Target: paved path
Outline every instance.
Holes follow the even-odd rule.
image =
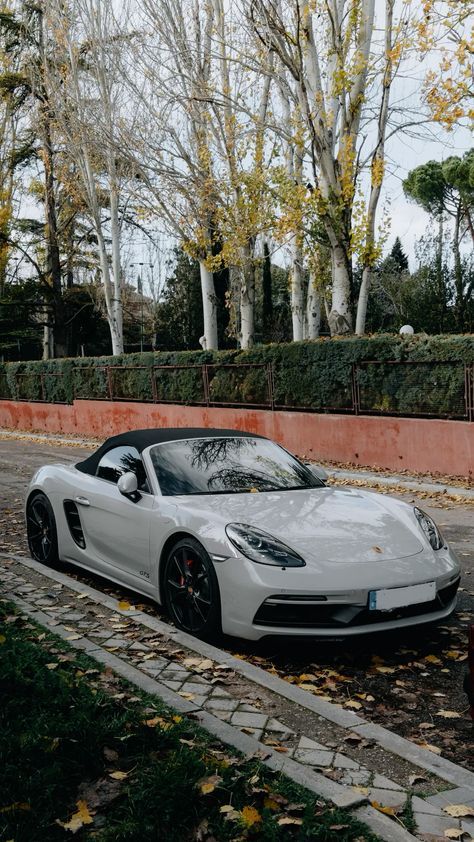
[[[349,808],[387,842],[414,839],[397,815],[411,807],[418,838],[431,841],[446,839],[445,831],[457,831],[459,839],[474,837],[474,774],[461,767],[341,707],[318,698],[249,663],[179,631],[140,610],[28,558],[1,553],[0,588],[4,598],[13,600],[25,613],[67,641],[183,713],[190,714],[219,739],[249,755],[256,755],[272,769],[276,769],[339,806]],[[473,816],[450,817],[445,808],[462,804]]]

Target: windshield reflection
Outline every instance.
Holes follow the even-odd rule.
[[[151,457],[162,494],[166,496],[200,494],[251,493],[318,487],[323,485],[309,469],[273,442],[263,439],[241,438],[211,438],[178,441],[156,446],[151,451]]]

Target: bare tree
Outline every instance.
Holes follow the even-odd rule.
[[[113,355],[123,353],[122,279],[120,251],[121,237],[121,218],[120,203],[123,184],[128,175],[126,163],[120,151],[122,123],[129,123],[128,109],[129,103],[125,102],[121,70],[123,62],[123,50],[130,33],[115,19],[112,0],[77,0],[68,8],[61,0],[48,0],[47,10],[49,27],[53,30],[59,47],[56,65],[51,70],[49,83],[54,99],[54,112],[57,128],[63,138],[63,155],[77,178],[77,195],[85,203],[96,237],[107,318],[111,335]],[[126,9],[122,8],[122,13],[127,20]]]
[[[395,43],[392,1],[387,0],[384,26],[385,38],[381,45],[375,37],[375,0],[360,3],[355,0],[318,0],[310,5],[300,0],[283,0],[282,4],[264,0],[253,0],[249,10],[255,29],[266,45],[270,41],[282,67],[292,78],[307,133],[313,188],[318,197],[319,212],[330,247],[332,274],[332,307],[329,317],[331,333],[338,334],[352,331],[352,253],[354,245],[354,210],[357,186],[365,164],[371,163],[375,175],[368,210],[360,224],[366,234],[366,252],[373,246],[375,215],[383,177],[384,147],[391,84],[403,51],[408,4],[402,14],[406,17],[396,25],[397,39]],[[374,152],[365,151],[374,132],[374,124],[376,133]],[[370,267],[367,261],[366,285],[368,290]],[[379,85],[381,65],[384,82]]]

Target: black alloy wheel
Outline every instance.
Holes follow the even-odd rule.
[[[221,613],[219,589],[216,575],[212,561],[202,545],[192,537],[179,541],[171,550],[165,562],[163,578],[164,599],[168,613],[177,627],[201,639],[211,639],[219,635],[221,628]]]
[[[42,563],[53,566],[59,561],[57,535],[55,519],[50,500],[41,492],[32,496],[28,501],[26,509],[27,536],[30,552],[34,559]]]

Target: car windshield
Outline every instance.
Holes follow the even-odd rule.
[[[162,494],[166,496],[201,494],[245,493],[320,487],[324,484],[305,466],[273,442],[264,439],[221,437],[177,441],[155,446],[150,451],[153,464]]]

